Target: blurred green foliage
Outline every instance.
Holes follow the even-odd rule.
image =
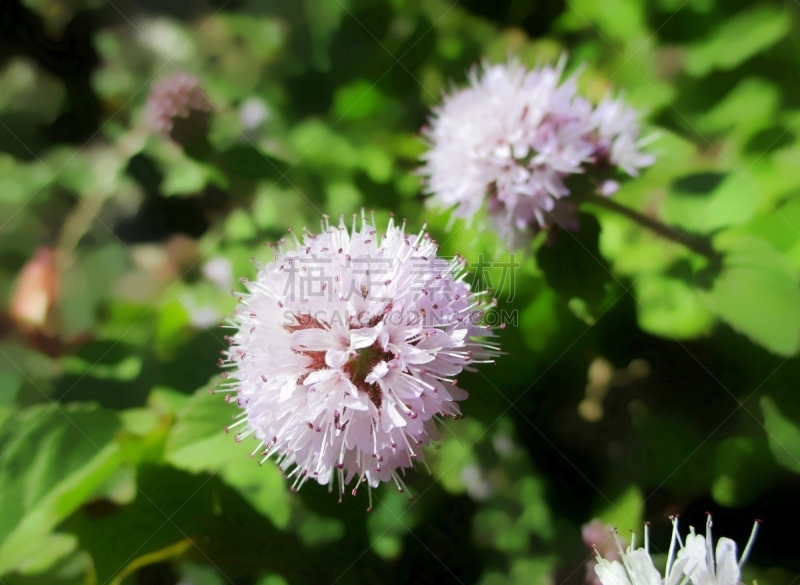
[[[501,0],[227,0],[5,0],[0,5],[0,289],[6,311],[0,325],[0,579],[7,584],[114,584],[479,583],[483,585],[582,582],[591,550],[581,543],[580,526],[597,517],[626,533],[651,520],[656,554],[668,543],[670,513],[699,526],[710,509],[722,534],[744,540],[754,516],[766,522],[744,577],[769,585],[791,584],[800,570],[796,535],[800,514],[800,360],[800,177],[799,6],[796,2],[696,0]],[[216,383],[216,360],[225,343],[217,325],[236,304],[237,278],[254,276],[254,262],[271,257],[262,244],[317,222],[322,214],[349,214],[362,207],[407,218],[414,231],[427,223],[446,255],[463,254],[510,318],[499,363],[459,380],[470,392],[465,419],[446,423],[440,443],[427,451],[432,477],[420,470],[407,478],[416,500],[382,486],[368,515],[365,493],[342,502],[314,483],[292,494],[276,468],[250,460],[251,443],[238,444],[223,430],[237,409],[207,391]],[[666,224],[709,238],[722,259],[718,265],[607,210],[585,206],[581,231],[511,256],[495,236],[426,212],[417,167],[425,147],[418,134],[444,89],[464,82],[472,64],[515,56],[528,65],[555,60],[566,51],[571,72],[583,64],[582,89],[594,100],[621,90],[661,135],[651,147],[659,162],[616,194],[616,200]],[[197,75],[213,105],[208,138],[183,146],[148,129],[143,109],[151,82],[179,71]],[[53,313],[33,326],[14,312],[15,282],[41,246],[55,250],[56,291],[25,289],[45,295]],[[519,264],[512,281],[490,262]]]

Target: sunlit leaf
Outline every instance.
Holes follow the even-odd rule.
[[[672,339],[690,339],[708,333],[716,319],[704,296],[694,288],[679,279],[668,278],[655,274],[646,274],[636,281],[637,314],[640,327],[646,332]]]
[[[762,195],[756,185],[756,180],[749,171],[745,171],[741,175],[735,172],[728,175],[706,192],[688,192],[680,182],[676,182],[663,203],[664,220],[684,228],[688,231],[696,233],[709,233],[724,227],[743,224],[751,219],[756,213],[762,201]]]
[[[177,421],[167,441],[164,457],[177,468],[195,473],[202,472],[218,474],[260,512],[269,518],[279,527],[286,527],[290,516],[286,483],[282,475],[275,465],[271,463],[261,466],[248,455],[258,447],[258,443],[252,439],[243,444],[234,441],[234,431],[227,433],[225,429],[235,421],[231,417],[236,414],[238,409],[225,401],[222,394],[211,395],[207,389],[200,389],[177,414]],[[259,448],[257,454],[264,450]]]
[[[527,345],[533,351],[544,351],[552,339],[558,332],[559,323],[556,312],[557,297],[553,291],[545,288],[536,298],[522,313],[520,322]]]
[[[770,451],[779,465],[795,473],[800,474],[800,425],[786,417],[771,398],[765,397],[760,401]]]
[[[720,132],[736,128],[744,127],[748,129],[771,123],[780,105],[781,95],[779,86],[764,79],[751,77],[743,79],[719,102],[709,111],[699,116],[697,120],[697,129],[706,132]]]
[[[334,97],[333,110],[333,115],[339,118],[359,119],[372,115],[386,107],[388,100],[377,87],[375,83],[364,79],[359,79],[347,85],[339,87]]]
[[[734,234],[723,234],[715,241],[718,248],[726,253],[722,271],[707,296],[717,314],[737,330],[773,352],[783,355],[792,355],[800,344],[800,289],[795,275],[784,258],[765,241],[755,237],[738,237]]]
[[[767,440],[761,437],[740,436],[726,439],[718,445],[715,466],[715,476],[712,486],[712,494],[715,500],[722,505],[730,507],[739,507],[747,505],[771,489],[777,474],[777,468],[773,462]]]
[[[596,515],[603,523],[617,528],[621,534],[629,534],[629,531],[640,532],[644,513],[645,502],[640,488],[633,483],[609,501],[600,495],[596,500],[601,510]]]
[[[708,40],[693,45],[687,54],[686,69],[691,75],[702,76],[715,69],[731,69],[777,42],[790,30],[792,23],[791,16],[784,10],[766,4],[751,8],[741,12],[717,28]]]
[[[410,530],[416,526],[419,520],[419,509],[409,506],[409,499],[407,495],[400,493],[395,489],[389,488],[376,493],[380,503],[367,518],[366,527],[370,537],[371,545],[376,554],[385,559],[394,559],[399,558],[403,550],[403,540]]]
[[[80,546],[93,556],[96,583],[120,582],[122,577],[139,567],[192,552],[204,560],[213,563],[224,573],[233,577],[242,573],[242,558],[247,558],[249,571],[260,568],[290,575],[299,582],[319,582],[326,568],[306,561],[303,548],[295,537],[278,531],[216,476],[194,475],[168,467],[145,465],[140,468],[137,480],[139,491],[133,503],[104,516],[93,516],[85,509],[72,517],[67,525],[70,531],[78,535]]]
[[[4,511],[0,518],[0,574],[13,570],[32,572],[44,570],[62,555],[70,551],[73,544],[62,536],[50,535],[51,530],[87,500],[122,462],[121,448],[112,441],[119,422],[113,412],[78,403],[64,406],[43,405],[19,411],[0,428],[0,449],[4,454],[0,467],[0,506]],[[42,539],[49,539],[49,546],[43,546]]]

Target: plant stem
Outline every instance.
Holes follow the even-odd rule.
[[[714,249],[709,239],[705,237],[668,226],[641,213],[618,203],[610,198],[593,194],[581,198],[581,203],[590,203],[622,215],[661,236],[671,241],[682,244],[694,252],[707,257],[714,264],[718,264],[722,258],[722,254]]]

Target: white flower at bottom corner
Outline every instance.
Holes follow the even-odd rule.
[[[669,559],[667,563],[666,574],[664,578],[654,566],[649,549],[649,527],[645,525],[644,548],[635,548],[635,534],[631,538],[631,544],[624,550],[615,531],[614,535],[620,560],[609,561],[601,557],[596,547],[597,557],[596,574],[602,585],[677,585],[686,561],[672,563],[675,544],[678,540],[677,521],[674,520]]]
[[[678,560],[686,561],[686,573],[693,585],[738,585],[741,581],[741,568],[748,557],[758,530],[759,522],[755,523],[749,540],[739,560],[736,559],[737,545],[733,540],[724,537],[719,539],[715,551],[711,532],[712,520],[710,514],[706,524],[706,536],[695,534],[694,527],[690,527],[690,533],[677,556]]]
[[[713,542],[711,536],[711,516],[707,522],[706,537],[694,534],[694,529],[690,527],[690,533],[684,544],[679,535],[677,518],[673,518],[673,531],[667,561],[665,574],[663,578],[654,565],[649,551],[648,530],[645,526],[645,541],[644,548],[635,549],[634,542],[625,551],[617,539],[621,561],[609,561],[601,557],[598,553],[595,571],[602,585],[674,585],[688,583],[695,585],[739,585],[742,566],[746,561],[752,548],[759,526],[758,520],[754,525],[751,535],[739,560],[736,560],[736,543],[728,538],[719,539],[715,556],[713,552]],[[677,544],[680,548],[676,554]]]
[[[622,561],[608,561],[598,557],[598,563],[594,570],[603,585],[674,585],[678,583],[686,563],[685,560],[676,562],[672,567],[668,567],[667,575],[664,579],[654,565],[648,550],[643,547],[632,551],[630,547],[627,551],[621,552]]]
[[[599,557],[595,572],[603,585],[660,585],[663,581],[660,574],[655,568],[649,555],[643,548],[622,554],[623,562],[617,561],[608,561]]]

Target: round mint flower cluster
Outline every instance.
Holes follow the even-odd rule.
[[[577,94],[576,75],[562,81],[564,58],[556,65],[527,70],[516,61],[472,69],[469,86],[445,95],[443,104],[437,108],[424,134],[429,145],[421,172],[426,178],[432,206],[443,209],[454,208],[453,217],[470,220],[480,209],[485,208],[492,226],[512,249],[521,247],[539,230],[555,225],[575,229],[574,205],[565,199],[571,194],[564,180],[572,174],[591,173],[601,194],[610,195],[619,187],[613,177],[618,170],[631,176],[655,161],[654,156],[642,152],[638,114],[619,99],[607,98],[595,106]]]
[[[310,478],[341,493],[352,479],[372,487],[383,481],[394,481],[399,489],[405,489],[400,471],[423,459],[422,447],[438,438],[436,417],[460,417],[458,402],[468,395],[457,385],[455,377],[479,362],[492,362],[499,348],[488,341],[493,329],[482,324],[483,312],[492,305],[466,283],[463,258],[445,259],[437,256],[437,245],[424,231],[412,236],[392,220],[382,234],[363,215],[358,229],[355,216],[349,230],[341,218],[338,226],[323,222],[321,233],[305,232],[302,239],[275,249],[274,260],[260,267],[256,281],[245,282],[250,294],[243,295],[232,322],[236,330],[223,365],[231,368],[228,388],[243,410],[239,439],[253,434],[259,443],[253,454],[261,453],[264,461],[274,455],[296,490]]]

